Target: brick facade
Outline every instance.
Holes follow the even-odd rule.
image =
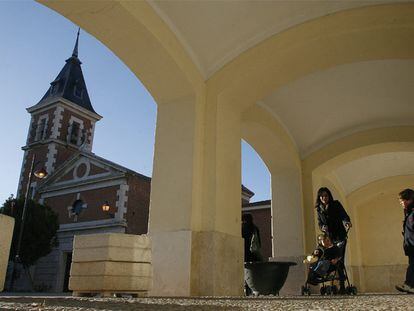
[[[87,134],[92,132],[92,123],[90,119],[83,116],[68,109],[65,109],[62,114],[63,117],[61,122],[62,126],[58,138],[59,139],[67,142],[67,138],[69,134],[70,124],[71,118],[75,118],[81,121],[82,123],[82,129],[86,131],[87,136],[90,136]]]
[[[148,229],[149,206],[150,200],[150,190],[151,186],[150,182],[148,178],[142,178],[135,176],[130,176],[128,179],[128,183],[129,187],[126,219],[127,223],[126,233],[131,234],[143,234],[147,233]]]
[[[59,216],[59,223],[62,224],[74,223],[74,216],[69,217],[68,207],[72,206],[75,201],[79,199],[86,204],[86,206],[79,215],[76,222],[81,222],[108,219],[110,214],[102,212],[102,206],[105,201],[108,201],[110,208],[111,206],[110,213],[116,213],[117,209],[115,205],[117,198],[117,191],[120,186],[111,186],[113,187],[108,187],[75,193],[45,198],[44,203],[52,208]]]
[[[30,144],[36,142],[36,133],[38,132],[39,128],[39,119],[44,117],[46,115],[47,119],[45,131],[45,137],[50,137],[52,130],[54,117],[54,113],[56,109],[56,107],[54,107],[43,111],[41,111],[33,115],[32,114],[31,127],[29,128],[28,139],[27,143]]]

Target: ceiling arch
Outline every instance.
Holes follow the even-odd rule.
[[[210,77],[227,63],[245,51],[272,36],[304,22],[337,12],[350,9],[387,3],[390,0],[352,1],[241,1],[236,3],[229,1],[166,1],[155,0],[148,2],[163,20],[175,34],[206,78]]]
[[[414,43],[411,39],[414,35],[414,3],[371,6],[343,11],[315,19],[296,26],[273,36],[241,54],[213,75],[207,82],[211,91],[221,95],[229,102],[236,102],[242,107],[247,107],[263,99],[279,88],[309,74],[344,64],[374,60],[395,59],[414,59]]]
[[[305,76],[279,89],[263,100],[263,104],[274,114],[278,117],[292,136],[303,158],[318,149],[340,138],[356,132],[374,128],[397,126],[408,126],[413,124],[414,108],[412,104],[414,97],[414,60],[382,60],[353,63],[337,66]]]
[[[341,185],[346,196],[357,190],[369,184],[386,178],[407,175],[414,175],[414,151],[397,151],[395,152],[388,152],[370,155],[342,165],[337,168],[328,175],[334,175]]]
[[[310,166],[314,168],[311,170],[314,181],[320,180],[326,178],[330,180],[338,186],[344,193],[344,195],[348,195],[367,185],[383,179],[397,176],[410,175],[414,175],[414,136],[411,136],[413,132],[414,127],[402,127],[400,128],[389,128],[372,130],[359,133],[338,141],[325,148],[320,149],[312,156],[313,160],[309,159],[302,162],[304,169],[309,172]],[[322,159],[322,155],[327,156]],[[319,162],[315,159],[319,157]]]

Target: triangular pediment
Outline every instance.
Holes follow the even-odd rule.
[[[98,157],[93,154],[79,153],[58,167],[55,171],[39,188],[42,192],[62,187],[66,187],[75,186],[86,183],[97,182],[103,180],[115,178],[124,177],[127,172],[127,170],[113,163],[102,158]]]

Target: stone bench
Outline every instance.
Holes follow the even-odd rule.
[[[151,245],[149,237],[145,235],[133,235],[114,233],[107,234],[79,235],[74,237],[73,252],[69,283],[69,289],[73,291],[73,296],[97,295],[107,297],[120,294],[131,294],[134,296],[145,296],[152,286]]]

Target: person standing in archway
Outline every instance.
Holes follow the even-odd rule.
[[[254,262],[263,261],[263,258],[261,254],[261,245],[260,232],[258,227],[254,223],[252,214],[242,214],[242,236],[244,240],[244,262]]]
[[[327,187],[323,187],[318,190],[315,207],[317,211],[319,229],[327,234],[333,243],[340,247],[341,253],[340,267],[339,271],[340,285],[339,294],[345,294],[345,253],[347,241],[347,232],[352,226],[350,218],[341,203],[333,198],[331,191]]]
[[[402,292],[414,293],[414,190],[410,189],[405,189],[399,193],[399,200],[401,205],[404,209],[403,233],[403,247],[405,255],[408,257],[409,264],[406,273],[406,279],[403,285],[396,285],[396,289]]]

